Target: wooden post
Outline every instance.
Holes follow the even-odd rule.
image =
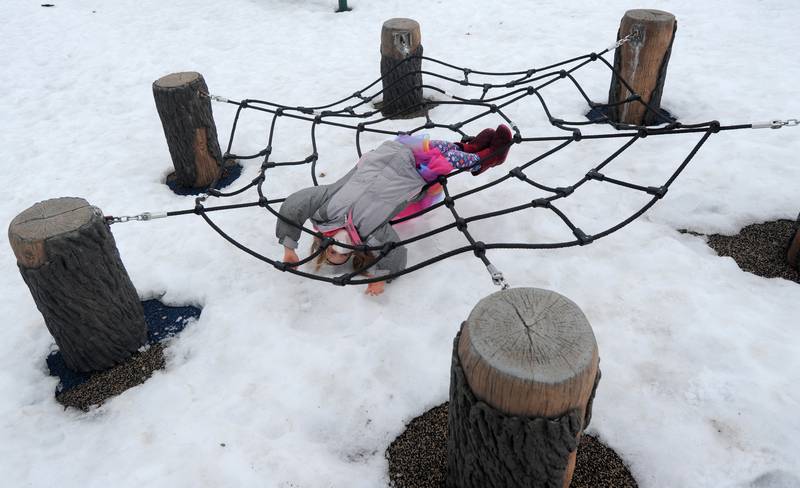
[[[794,234],[790,241],[788,249],[787,258],[789,265],[800,272],[800,216],[799,214],[796,222]]]
[[[589,323],[576,304],[555,292],[533,288],[517,288],[497,292],[481,300],[468,317],[455,341],[452,361],[448,426],[448,488],[501,488],[568,487],[574,470],[578,441],[591,416],[591,404],[599,377],[597,345]]]
[[[417,116],[425,111],[422,93],[421,57],[423,53],[419,23],[411,19],[403,18],[392,18],[383,23],[381,35],[381,72],[383,87],[383,104],[380,109],[385,117],[407,117]]]
[[[609,92],[609,104],[621,102],[634,94],[638,95],[655,110],[650,112],[642,103],[635,101],[609,107],[609,118],[615,122],[634,125],[651,125],[666,122],[659,114],[662,94],[672,45],[677,27],[677,22],[673,14],[657,10],[636,9],[627,11],[621,21],[618,36],[619,40],[633,33],[633,38],[615,51],[614,66],[619,75],[613,75]],[[620,77],[633,89],[633,93],[620,81]]]
[[[9,226],[8,235],[21,275],[31,292],[34,300],[59,348],[68,367],[79,372],[103,370],[127,359],[148,341],[143,309],[137,293],[123,265],[113,237],[101,212],[82,198],[58,198],[37,203],[16,216]]]
[[[220,176],[222,165],[222,156],[219,145],[211,107],[210,99],[202,94],[208,94],[208,88],[201,74],[194,72],[182,72],[167,75],[155,81],[152,88],[157,110],[160,117],[175,170],[174,176],[181,187],[205,188],[212,184]]]

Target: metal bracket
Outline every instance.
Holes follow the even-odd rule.
[[[393,43],[394,47],[406,57],[410,54],[411,37],[411,33],[408,31],[401,31],[393,33]]]

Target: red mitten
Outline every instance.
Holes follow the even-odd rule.
[[[471,140],[465,143],[455,143],[460,146],[462,151],[470,153],[476,153],[481,150],[488,148],[495,134],[495,129],[486,128]]]
[[[480,166],[477,171],[473,170],[472,174],[476,176],[481,173],[492,167],[502,164],[506,158],[513,140],[513,136],[509,127],[502,123],[495,131],[489,147],[475,153],[481,158]]]

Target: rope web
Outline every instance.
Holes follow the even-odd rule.
[[[507,72],[478,71],[453,65],[427,56],[408,56],[395,69],[419,59],[448,73],[444,74],[424,69],[410,72],[386,87],[387,92],[396,83],[407,83],[406,77],[422,75],[449,84],[470,87],[481,95],[472,98],[453,95],[438,86],[423,84],[422,88],[441,94],[447,100],[425,100],[419,105],[406,108],[408,113],[445,105],[468,105],[481,109],[478,114],[457,122],[445,124],[434,121],[427,110],[424,123],[410,130],[392,131],[375,127],[386,120],[370,103],[383,95],[380,78],[355,93],[330,104],[311,107],[289,106],[262,100],[248,99],[237,101],[203,93],[215,101],[237,106],[223,160],[263,160],[257,176],[243,187],[227,192],[212,189],[197,198],[194,209],[166,213],[162,217],[192,213],[200,215],[208,225],[234,246],[281,271],[337,285],[364,284],[396,278],[462,253],[473,253],[486,267],[496,285],[508,287],[503,277],[487,258],[487,251],[497,249],[552,249],[586,245],[614,233],[640,217],[666,194],[670,187],[712,134],[722,131],[750,128],[775,127],[779,120],[758,127],[754,124],[722,126],[717,120],[687,125],[668,118],[643,100],[605,57],[632,38],[627,36],[605,50],[576,57],[540,68]],[[286,199],[265,194],[264,183],[270,178],[276,178],[280,167],[309,165],[313,185],[319,185],[317,178],[317,129],[321,126],[333,126],[354,131],[358,156],[362,156],[361,137],[365,132],[393,136],[437,128],[448,129],[468,141],[468,135],[462,130],[465,125],[488,116],[499,117],[507,122],[515,135],[509,145],[553,141],[553,147],[514,167],[503,174],[480,186],[461,192],[451,191],[450,181],[470,169],[459,169],[424,186],[422,193],[435,183],[442,184],[444,200],[411,215],[390,222],[394,225],[443,208],[452,216],[452,222],[414,236],[380,246],[352,245],[336,241],[281,215],[276,207]],[[258,206],[309,235],[322,239],[318,250],[296,263],[287,263],[265,256],[234,239],[212,220],[210,212]],[[603,171],[630,147],[647,137],[696,133],[701,136],[667,180],[659,186],[646,186],[605,176]],[[600,182],[633,190],[649,196],[648,201],[631,215],[614,225],[594,234],[587,234],[558,206],[588,182]],[[541,90],[556,83],[569,83],[591,108],[605,109],[626,104],[639,104],[665,124],[656,127],[638,126],[614,123],[607,119],[600,120],[615,130],[599,134],[582,134],[580,128],[597,121],[566,121],[553,116]],[[478,239],[469,229],[471,223],[523,211],[530,209],[550,212],[559,218],[572,235],[569,239],[557,242],[486,242]],[[550,187],[537,181],[525,172],[539,162],[571,145],[589,140],[620,138],[621,145],[570,186]],[[377,277],[362,276],[366,271],[398,247],[427,239],[452,229],[459,231],[465,239],[465,245],[422,260],[400,271]],[[513,180],[544,192],[547,196],[534,199],[527,203],[464,217],[456,205],[463,199],[507,181]],[[276,161],[271,158],[276,127],[281,120],[290,118],[310,122],[312,153],[301,161]],[[615,104],[599,104],[592,101],[573,74],[592,63],[603,64],[629,92],[628,98]],[[334,244],[345,248],[373,253],[377,259],[368,265],[338,276],[326,276],[305,271],[299,268],[314,259]],[[267,144],[256,154],[239,155],[231,152],[240,116],[245,109],[271,114]],[[540,105],[551,126],[563,131],[563,135],[535,137],[525,135],[506,113],[508,108],[522,100],[532,98]],[[204,204],[210,198],[224,199],[254,189],[259,197],[255,202],[209,207]],[[477,83],[470,79],[477,74],[496,83]]]

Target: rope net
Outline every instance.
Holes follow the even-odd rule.
[[[197,198],[194,210],[171,212],[167,216],[195,213],[232,245],[281,271],[337,285],[362,284],[393,279],[463,253],[473,253],[486,267],[496,285],[509,286],[487,257],[487,251],[497,249],[552,249],[587,245],[621,229],[642,215],[662,198],[711,135],[726,130],[752,128],[748,125],[721,126],[716,120],[688,125],[675,121],[643,100],[604,56],[631,39],[629,35],[610,48],[534,69],[506,72],[479,71],[457,66],[426,56],[408,56],[393,69],[409,68],[404,64],[421,61],[440,69],[444,74],[427,69],[411,70],[383,88],[381,83],[387,74],[351,95],[329,104],[311,107],[291,106],[255,99],[236,101],[205,94],[216,101],[237,106],[223,160],[263,160],[257,176],[243,187],[227,192],[211,190]],[[393,225],[439,210],[450,213],[452,222],[420,234],[381,246],[351,245],[337,241],[280,214],[276,206],[286,198],[265,194],[264,183],[283,167],[308,165],[314,186],[319,185],[317,177],[317,131],[320,126],[332,126],[354,131],[358,157],[362,155],[362,134],[370,133],[394,136],[438,128],[450,130],[465,140],[470,139],[463,129],[465,125],[490,116],[503,118],[515,134],[510,145],[552,141],[554,146],[477,187],[459,192],[450,189],[450,181],[470,169],[458,169],[422,187],[422,193],[437,182],[443,189],[444,199],[428,208],[392,221]],[[244,245],[229,235],[208,215],[211,211],[260,206],[276,217],[321,240],[319,248],[297,263],[286,263],[266,256]],[[697,133],[700,137],[668,179],[659,186],[646,186],[605,176],[603,171],[630,147],[645,137]],[[600,182],[633,190],[649,196],[647,202],[627,218],[599,232],[587,234],[560,208],[560,204],[589,182]],[[468,227],[471,223],[528,210],[535,209],[554,214],[572,235],[566,240],[555,242],[488,242],[476,238]],[[389,120],[370,104],[397,85],[421,74],[444,84],[459,85],[475,92],[475,97],[456,96],[438,86],[423,83],[422,88],[444,96],[445,100],[425,99],[417,105],[406,107],[404,112],[410,114],[424,110],[425,122],[411,130],[395,131],[378,128],[379,124]],[[620,138],[621,145],[570,186],[551,187],[537,181],[526,173],[532,166],[571,145],[590,140]],[[640,104],[662,124],[656,127],[615,123],[606,116],[597,121],[567,121],[554,117],[542,91],[555,83],[569,83],[590,107],[601,111],[627,104]],[[452,228],[463,234],[466,244],[415,263],[400,271],[377,277],[364,276],[365,272],[398,247],[431,238]],[[509,180],[538,189],[546,195],[522,204],[464,217],[457,208],[460,201]],[[298,161],[276,161],[271,158],[277,124],[283,119],[295,119],[310,123],[312,153]],[[624,100],[610,105],[592,102],[574,74],[594,62],[604,65],[631,94]],[[304,271],[300,266],[315,259],[331,245],[372,253],[378,260],[339,276],[328,276]],[[240,116],[246,109],[271,115],[266,146],[255,154],[236,155],[231,152]],[[563,135],[543,137],[527,137],[507,114],[509,107],[525,99],[532,99],[539,104],[550,125],[562,131]],[[453,123],[440,123],[431,119],[430,108],[447,105],[473,106],[480,112],[476,115]],[[204,206],[209,198],[225,199],[254,189],[259,197],[255,202],[211,207]],[[580,127],[599,122],[607,124],[614,131],[598,134],[582,134]],[[495,83],[477,83],[475,77],[492,79]],[[501,172],[499,165],[491,172],[493,176]],[[408,92],[396,96],[402,99]]]

